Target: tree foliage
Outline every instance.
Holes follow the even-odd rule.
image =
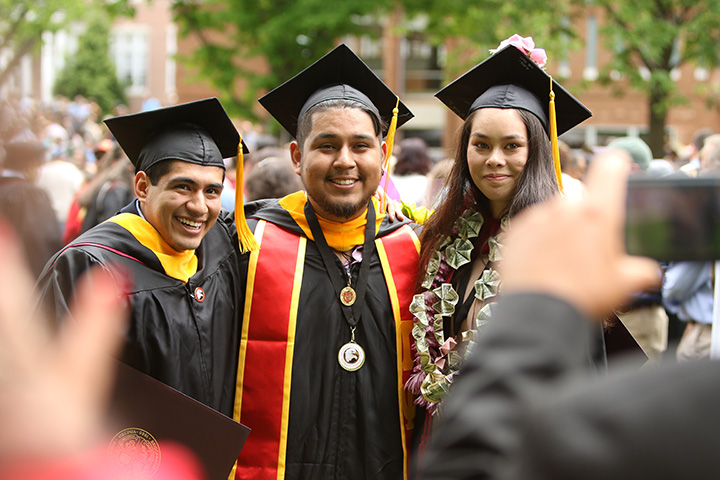
[[[549,62],[560,59],[574,46],[579,44],[576,31],[572,27],[571,21],[580,13],[569,0],[515,0],[511,2],[504,0],[454,0],[449,2],[445,0],[401,0],[409,17],[420,15],[426,16],[428,20],[426,31],[433,43],[440,44],[451,38],[455,43],[454,48],[448,52],[448,73],[453,76],[463,71],[487,57],[489,49],[496,48],[501,41],[516,33],[525,37],[532,36],[537,46],[544,48],[550,53]]]
[[[180,0],[175,3],[175,14],[184,34],[198,36],[202,45],[192,58],[203,76],[222,92],[224,103],[250,116],[256,99],[262,91],[277,85],[299,71],[331,48],[336,39],[347,34],[377,34],[377,30],[369,29],[364,21],[369,16],[380,18],[399,5],[408,19],[425,18],[425,32],[431,41],[440,44],[452,39],[452,47],[447,51],[446,72],[449,80],[473,64],[487,57],[488,50],[514,33],[533,37],[538,45],[548,50],[551,64],[582,45],[581,21],[590,11],[601,12],[601,34],[604,45],[614,53],[609,64],[600,66],[600,80],[609,83],[611,75],[621,74],[628,82],[620,84],[646,93],[651,114],[648,122],[650,129],[649,144],[657,156],[662,153],[664,131],[668,108],[684,100],[671,76],[672,70],[689,62],[710,68],[720,65],[720,14],[720,0],[513,0],[397,0],[393,3],[374,0],[347,0],[331,3],[321,0],[240,0],[229,2],[218,0]],[[240,60],[251,57],[267,59],[268,73],[245,68]],[[244,78],[248,84],[239,84],[238,78]]]
[[[174,13],[182,35],[191,35],[199,40],[200,46],[188,60],[198,69],[199,74],[219,90],[224,105],[232,112],[253,118],[257,99],[261,93],[280,84],[319,58],[334,46],[337,39],[344,35],[369,33],[363,19],[367,16],[383,12],[393,5],[376,0],[344,0],[340,2],[329,2],[324,0],[208,0],[201,2],[190,0],[174,1]],[[259,73],[255,64],[248,68],[247,59],[264,59],[268,70]]]
[[[607,48],[615,53],[609,63],[603,66],[600,81],[609,82],[611,72],[617,72],[627,79],[630,86],[647,94],[649,110],[648,124],[650,129],[648,142],[656,157],[663,154],[664,138],[668,109],[686,101],[686,97],[678,89],[677,84],[672,77],[673,70],[688,64],[710,68],[720,65],[720,50],[717,46],[720,39],[720,0],[641,0],[630,2],[615,0],[594,0],[593,4],[604,14],[604,22],[601,31]]]
[[[124,89],[117,78],[115,66],[109,55],[109,47],[110,21],[107,15],[97,13],[88,20],[86,31],[79,39],[77,52],[68,62],[56,80],[55,93],[71,98],[80,95],[87,98],[93,98],[104,112],[110,112],[117,104],[126,103]]]
[[[0,87],[4,84],[25,55],[38,51],[41,45],[43,32],[55,32],[86,16],[89,8],[100,8],[113,15],[120,14],[126,14],[131,11],[127,5],[127,0],[111,0],[96,2],[87,2],[75,0],[0,0],[0,52],[6,55],[7,63],[0,67]]]

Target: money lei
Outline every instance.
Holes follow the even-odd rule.
[[[460,369],[463,359],[459,353],[453,349],[455,342],[453,338],[445,340],[443,330],[444,318],[454,315],[459,296],[449,281],[454,271],[471,261],[473,246],[472,239],[477,238],[484,223],[482,215],[469,207],[458,219],[456,226],[457,233],[444,238],[428,263],[422,285],[423,292],[414,296],[409,309],[414,317],[413,337],[415,348],[415,367],[407,386],[416,397],[415,404],[427,407],[430,413],[434,413],[447,394],[454,377]],[[500,283],[498,271],[487,267],[474,285],[475,297],[486,303],[475,318],[473,330],[477,330],[488,321],[491,311],[492,298],[497,295]],[[502,219],[500,231],[488,240],[490,262],[501,261],[501,242],[507,223],[507,216]],[[470,341],[465,351],[465,356],[471,351],[474,342]]]

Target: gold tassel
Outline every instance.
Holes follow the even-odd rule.
[[[244,157],[243,150],[242,136],[240,135],[237,151],[236,173],[235,196],[235,222],[238,235],[239,247],[241,253],[245,253],[259,249],[259,246],[253,234],[248,227],[244,212],[243,195],[243,173],[244,168],[243,161]]]
[[[555,95],[553,91],[553,80],[551,76],[550,79],[549,124],[551,145],[554,168],[560,192],[564,193],[563,185],[562,182],[558,140],[555,104]]]
[[[387,191],[389,182],[390,174],[388,167],[389,167],[389,162],[392,155],[399,111],[399,97],[396,97],[396,105],[393,110],[393,114],[386,139],[387,153],[383,168],[386,176],[383,188],[383,197],[381,205],[381,211],[385,213],[387,202]]]

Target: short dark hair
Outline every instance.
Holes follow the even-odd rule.
[[[304,142],[312,130],[312,117],[313,113],[332,109],[353,108],[359,109],[367,113],[370,117],[373,123],[374,131],[377,138],[381,139],[385,125],[378,113],[370,109],[365,105],[357,101],[345,99],[330,99],[319,103],[308,110],[302,117],[298,119],[298,124],[296,136],[296,140],[302,152]]]
[[[172,162],[169,160],[164,160],[159,162],[152,165],[146,169],[144,171],[148,177],[149,180],[152,185],[157,185],[160,179],[170,171]]]

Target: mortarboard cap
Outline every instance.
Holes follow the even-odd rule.
[[[144,170],[163,160],[179,160],[200,165],[224,167],[223,159],[237,155],[240,136],[217,98],[206,99],[140,113],[109,118],[105,123],[138,171]],[[247,149],[243,143],[243,151],[247,153]]]
[[[298,119],[312,107],[326,100],[345,99],[358,101],[379,114],[386,124],[390,124],[398,98],[347,45],[341,44],[303,71],[259,99],[263,106],[292,136],[296,136]],[[402,125],[414,116],[401,101],[398,106],[397,127]]]
[[[549,106],[551,77],[522,51],[511,44],[495,53],[434,95],[464,120],[472,111],[482,108],[515,108],[525,110],[535,115],[541,122],[549,134]],[[557,114],[557,134],[560,135],[590,117],[592,113],[581,103],[553,79],[552,83]]]

